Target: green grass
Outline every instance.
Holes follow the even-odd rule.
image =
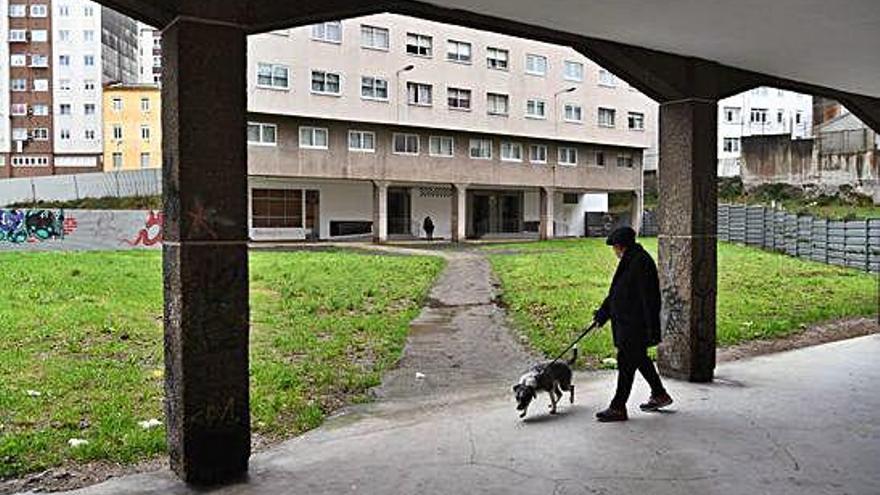
[[[0,478],[20,475],[67,462],[101,460],[126,464],[165,452],[164,428],[144,430],[136,422],[162,417],[163,380],[161,258],[158,252],[113,252],[109,253],[0,253],[0,330],[0,470]],[[252,253],[251,258],[251,403],[254,432],[272,438],[287,437],[318,425],[327,413],[347,401],[363,400],[366,389],[379,383],[381,372],[400,356],[410,320],[417,315],[422,301],[443,262],[432,257],[393,257],[343,252]],[[75,449],[66,445],[70,438],[85,438],[90,444]],[[28,390],[39,391],[41,396],[28,396]]]
[[[718,243],[718,271],[717,332],[719,345],[729,345],[748,340],[780,337],[800,330],[804,325],[837,318],[876,314],[877,279],[865,273],[797,259],[778,254],[726,243]],[[495,245],[484,247],[502,284],[503,297],[517,325],[536,349],[548,355],[559,353],[591,320],[593,311],[605,297],[617,260],[601,239],[582,239],[520,244]],[[579,347],[591,364],[614,353],[609,324],[601,330],[586,337]],[[657,239],[643,239],[644,246],[656,257]]]

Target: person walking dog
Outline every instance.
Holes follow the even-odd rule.
[[[639,406],[644,411],[654,411],[672,404],[673,400],[665,389],[652,361],[647,354],[648,348],[657,345],[661,340],[660,317],[661,300],[657,268],[649,253],[636,241],[636,233],[631,227],[622,227],[614,230],[606,240],[606,244],[612,247],[619,260],[608,294],[600,308],[594,313],[594,321],[600,328],[610,319],[614,344],[617,349],[618,382],[616,392],[608,408],[595,414],[600,422],[624,421],[628,419],[626,406],[637,369],[651,386],[651,395],[648,401]]]

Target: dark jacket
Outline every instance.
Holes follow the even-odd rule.
[[[612,330],[615,348],[634,348],[656,346],[661,340],[660,318],[661,298],[657,268],[649,253],[639,244],[635,244],[624,252],[614,275],[609,293],[594,317],[600,326],[610,319],[612,323]]]

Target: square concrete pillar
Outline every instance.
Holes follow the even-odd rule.
[[[554,203],[555,189],[545,187],[540,189],[540,213],[539,236],[540,240],[546,240],[554,238],[555,234],[554,221],[555,216],[554,209]]]
[[[640,230],[644,208],[642,194],[638,191],[633,191],[632,200],[630,208],[630,226],[638,233]]]
[[[466,200],[467,184],[453,184],[451,202],[452,202],[451,231],[452,242],[463,242],[466,238],[467,215],[466,214]]]
[[[171,468],[186,482],[198,484],[216,484],[240,478],[247,472],[250,444],[248,339],[249,329],[247,219],[246,80],[246,39],[243,29],[179,19],[163,32],[163,83],[162,87],[164,238],[163,252],[165,351],[165,399],[167,438]]]
[[[387,232],[388,228],[387,213],[388,201],[387,197],[388,187],[388,182],[373,181],[373,243],[383,243],[387,241]]]
[[[658,362],[661,372],[667,376],[698,382],[712,381],[715,366],[717,270],[716,263],[717,169],[717,102],[712,100],[690,99],[660,105],[659,213],[659,269],[662,298],[661,324],[663,331],[663,341],[659,347]]]

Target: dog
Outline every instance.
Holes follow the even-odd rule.
[[[515,394],[517,403],[517,410],[521,411],[520,418],[524,418],[531,401],[536,398],[539,391],[547,392],[550,397],[550,414],[556,414],[558,401],[563,397],[563,391],[569,392],[570,398],[570,403],[574,404],[574,386],[572,382],[573,375],[572,368],[578,356],[578,350],[575,346],[572,356],[567,362],[557,361],[552,361],[536,364],[520,378],[519,382],[512,387]]]

